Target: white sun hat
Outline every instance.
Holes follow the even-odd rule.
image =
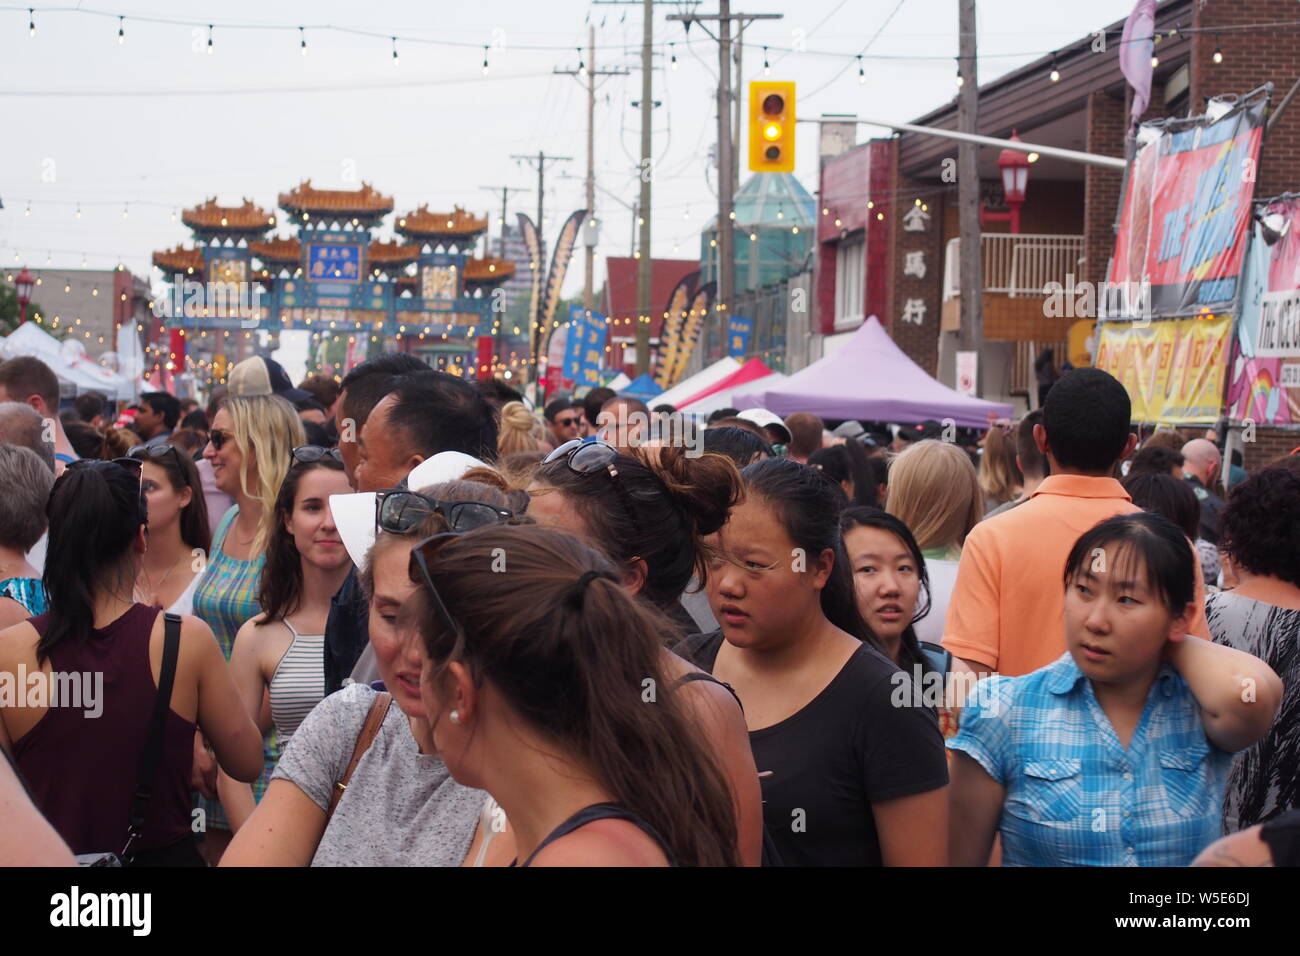
[[[335,525],[350,557],[358,568],[364,566],[367,555],[375,539],[375,496],[374,491],[330,496],[330,506]],[[458,479],[471,469],[479,467],[490,468],[485,462],[464,453],[449,451],[439,453],[421,462],[407,477],[407,488],[415,490]]]

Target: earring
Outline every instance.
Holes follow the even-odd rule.
[[[449,715],[451,723],[459,725],[461,721],[459,711],[457,710],[452,710]]]

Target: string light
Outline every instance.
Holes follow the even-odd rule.
[[[128,218],[128,214],[129,204],[124,204],[122,215],[123,220],[124,219]]]
[[[1056,54],[1053,52],[1051,68],[1049,75],[1050,82],[1054,83],[1059,82],[1061,75],[1057,65]]]
[[[670,69],[675,72],[678,68],[677,59],[675,53],[675,44],[670,43]]]
[[[1158,67],[1159,63],[1159,59],[1158,55],[1153,55],[1151,58],[1151,64],[1153,68]]]
[[[76,208],[75,217],[79,219],[82,215],[79,202],[78,201]]]
[[[489,46],[484,44],[484,57],[482,67],[482,73],[485,77],[489,72],[489,64],[488,60]]]
[[[28,8],[29,16],[29,36],[34,37],[36,33],[36,27],[34,21],[34,8]]]
[[[586,78],[587,72],[585,62],[582,58],[582,48],[577,48],[580,57],[578,71],[579,76]]]
[[[1212,59],[1215,64],[1221,64],[1223,61],[1223,55],[1220,48],[1218,35],[1215,36],[1216,46],[1213,54]]]
[[[213,25],[209,24],[208,27],[208,34],[207,38],[206,51],[209,56],[213,53]]]
[[[305,37],[305,28],[300,26],[299,28],[300,34],[300,54],[305,57],[307,54],[307,45]]]
[[[768,58],[768,49],[765,45],[763,48],[764,59],[763,66],[765,76],[770,76],[771,70]]]
[[[399,64],[399,56],[396,45],[396,36],[391,36],[392,46],[392,57],[394,68],[397,68]]]
[[[956,78],[956,86],[960,89],[964,84],[964,78],[962,74],[959,69]]]
[[[118,38],[118,45],[120,46],[125,43],[124,25],[124,17],[119,15],[119,28],[117,36]]]
[[[866,80],[862,55],[860,53],[857,57],[858,61],[858,72],[859,84],[861,85],[865,84]]]

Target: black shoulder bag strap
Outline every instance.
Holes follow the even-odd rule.
[[[165,718],[170,705],[178,657],[182,622],[179,614],[165,613],[165,629],[163,653],[156,696],[148,735],[139,770],[137,785],[132,802],[128,840],[121,854],[123,861],[129,863],[131,847],[142,834],[162,746]]]

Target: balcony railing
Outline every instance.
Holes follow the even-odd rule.
[[[1081,276],[1084,251],[1084,236],[1070,235],[981,234],[983,293],[1004,294],[1010,298],[1044,296],[1044,286],[1052,281],[1067,285],[1067,276]],[[953,238],[946,244],[944,269],[944,302],[960,295],[960,238]]]

